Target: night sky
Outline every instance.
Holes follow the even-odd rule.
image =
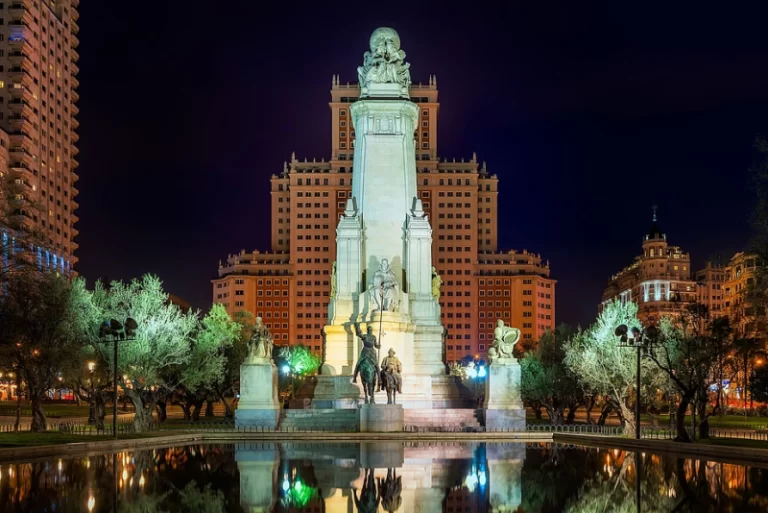
[[[711,255],[744,249],[750,236],[749,215],[753,201],[747,174],[755,134],[768,132],[768,40],[765,36],[766,12],[734,8],[732,3],[698,2],[685,6],[613,3],[588,11],[581,2],[527,2],[541,7],[465,2],[462,10],[418,3],[358,2],[321,6],[317,3],[232,1],[154,1],[145,9],[114,1],[81,1],[80,92],[79,272],[88,278],[129,279],[150,271],[162,277],[167,290],[206,310],[211,304],[211,285],[219,260],[241,249],[270,249],[269,179],[296,150],[297,158],[330,157],[330,76],[353,82],[373,28],[390,25],[399,32],[414,82],[427,82],[430,74],[437,75],[441,102],[438,151],[441,157],[471,158],[473,150],[500,179],[500,243],[503,249],[529,249],[550,260],[557,285],[557,321],[586,324],[592,320],[609,276],[631,262],[651,221],[651,206],[658,203],[660,223],[670,242],[692,253],[696,269]]]

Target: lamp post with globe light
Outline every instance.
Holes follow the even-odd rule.
[[[135,335],[138,325],[134,319],[129,317],[125,321],[125,325],[114,319],[104,322],[100,329],[100,334],[103,339],[107,340],[111,338],[113,342],[113,388],[114,392],[113,407],[113,438],[118,438],[117,426],[118,380],[118,343],[135,340]]]
[[[636,366],[636,389],[635,412],[635,438],[639,440],[641,436],[640,409],[641,395],[641,362],[643,349],[651,349],[655,344],[659,334],[659,330],[654,326],[650,326],[641,331],[637,326],[630,329],[624,324],[617,326],[615,331],[615,335],[620,338],[619,347],[627,347],[636,349],[637,353]]]

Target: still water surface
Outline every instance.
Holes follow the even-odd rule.
[[[275,444],[203,445],[119,452],[88,457],[0,464],[0,512],[122,512],[126,513],[219,512],[434,512],[460,513],[479,512],[638,512],[654,512],[768,512],[768,468],[756,467],[583,447],[565,447],[532,443],[384,443],[352,444],[288,443]],[[637,490],[638,462],[641,487]]]

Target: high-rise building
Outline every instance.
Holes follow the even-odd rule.
[[[759,257],[753,253],[738,252],[732,256],[726,264],[720,265],[707,262],[706,267],[696,273],[699,290],[698,301],[708,307],[710,318],[727,316],[737,336],[744,337],[753,336],[764,330],[749,301],[748,292],[754,282],[759,263]]]
[[[756,254],[750,253],[738,252],[730,260],[724,271],[723,296],[723,307],[729,318],[738,336],[755,336],[757,331],[764,332],[764,326],[758,326],[758,319],[754,312],[747,295],[750,288],[754,283],[759,259]]]
[[[638,305],[638,317],[645,323],[652,324],[664,316],[677,316],[683,312],[687,305],[695,303],[697,299],[697,283],[692,279],[690,255],[676,246],[668,245],[665,233],[660,230],[654,210],[652,226],[642,240],[642,254],[636,257],[633,263],[612,277],[603,294],[601,307],[616,298],[623,302],[632,301]]]
[[[5,182],[8,177],[17,186],[11,198],[12,214],[16,219],[39,234],[40,247],[35,250],[39,265],[69,272],[76,261],[76,201],[77,135],[78,65],[78,0],[15,0],[11,2],[0,2],[0,17],[4,22],[0,34],[0,129],[3,133],[0,137],[0,173]],[[13,250],[13,234],[6,229],[2,234],[5,251]]]
[[[728,311],[725,307],[725,283],[726,267],[710,262],[706,262],[705,268],[695,272],[695,279],[697,286],[697,302],[702,305],[706,306],[709,313],[709,318],[714,318],[728,315]]]
[[[428,84],[414,84],[409,88],[410,100],[419,106],[418,129],[415,134],[418,194],[433,230],[432,260],[443,281],[440,300],[442,323],[446,328],[445,357],[448,362],[467,356],[485,355],[493,339],[493,330],[498,319],[521,329],[523,341],[531,342],[555,326],[555,280],[551,278],[549,265],[540,255],[525,251],[498,251],[498,178],[473,156],[470,160],[438,158],[437,137],[439,105],[436,77],[430,77]],[[318,352],[322,350],[324,326],[327,322],[333,263],[336,259],[336,228],[352,190],[351,185],[355,136],[348,107],[359,99],[360,91],[358,84],[342,84],[336,75],[332,80],[330,108],[332,142],[330,159],[299,160],[293,155],[280,174],[271,177],[272,228],[270,252],[246,251],[231,255],[219,265],[218,277],[212,280],[214,302],[224,304],[229,312],[249,311],[261,317],[271,330],[277,344],[303,344]]]

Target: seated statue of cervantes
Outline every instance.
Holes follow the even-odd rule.
[[[371,290],[371,296],[376,306],[376,310],[383,311],[396,311],[398,305],[399,295],[399,286],[394,273],[391,268],[387,259],[382,259],[380,265],[373,278]]]

